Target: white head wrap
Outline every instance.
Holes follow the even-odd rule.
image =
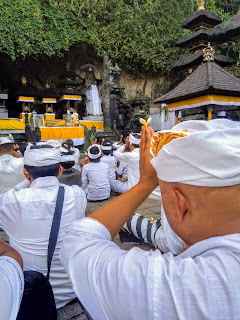
[[[62,147],[59,149],[61,153],[61,162],[68,162],[73,161],[75,164],[75,152],[71,151],[70,152],[64,148]]]
[[[99,145],[95,144],[91,146],[90,146],[87,151],[88,151],[88,157],[92,159],[96,159],[100,157],[101,155],[101,150]],[[98,154],[91,154],[90,151],[92,147],[97,147],[99,150]]]
[[[188,130],[188,136],[177,138],[166,144],[162,148],[158,153],[151,161],[151,163],[155,169],[159,179],[168,182],[176,182],[195,186],[216,187],[222,187],[240,184],[240,123],[224,119],[210,120],[212,121],[196,120],[187,121],[174,126],[172,130]]]
[[[58,140],[49,140],[46,142],[49,146],[50,145],[57,149],[60,149],[62,145]]]
[[[217,113],[217,117],[226,117],[227,116],[226,111],[221,111]]]
[[[8,135],[10,136],[0,137],[0,145],[11,143],[14,143],[14,140],[11,134]]]
[[[133,135],[131,132],[129,136],[129,141],[131,144],[135,144],[139,145],[140,141],[140,138],[138,139],[133,136],[134,132]]]
[[[24,156],[24,164],[26,165],[38,167],[47,166],[55,164],[62,162],[61,161],[60,151],[59,150],[52,147],[50,148],[45,148],[42,146],[41,148],[35,149],[30,148],[30,149],[25,151]]]
[[[103,151],[111,151],[112,150],[112,146],[110,145],[102,145],[101,148]]]

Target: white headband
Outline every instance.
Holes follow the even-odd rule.
[[[99,146],[100,145],[95,144],[91,146],[90,146],[87,151],[88,151],[88,157],[92,159],[96,159],[100,157],[101,155],[101,150]],[[92,147],[97,147],[99,150],[98,154],[91,154],[90,151]]]
[[[212,121],[196,120],[186,121],[177,125],[171,129],[177,131],[184,130],[188,130],[188,136],[177,138],[164,145],[155,157],[150,161],[155,169],[159,179],[168,182],[176,182],[190,185],[208,187],[219,187],[230,186],[240,184],[240,123],[222,119],[210,120]]]
[[[25,151],[24,156],[24,164],[27,165],[36,167],[40,167],[47,166],[59,163],[61,162],[61,156],[59,150],[54,148],[45,148],[33,149],[29,148],[31,149]]]
[[[107,145],[102,145],[101,148],[102,150],[107,151],[111,151],[112,150],[112,146],[111,145],[105,146]]]
[[[61,155],[61,162],[68,162],[73,161],[75,164],[75,156],[73,152],[73,154],[63,153]]]
[[[10,136],[0,137],[0,145],[11,143],[14,143],[14,140],[11,134],[8,135]]]
[[[131,144],[135,144],[139,145],[140,141],[140,138],[138,139],[134,137],[132,133],[130,133],[129,137],[129,141]]]

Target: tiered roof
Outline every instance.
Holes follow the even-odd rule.
[[[212,94],[232,96],[240,96],[240,79],[236,77],[222,68],[214,62],[208,61],[202,63],[198,68],[176,87],[171,91],[164,95],[154,101],[156,103],[171,103],[185,100],[201,96]]]
[[[240,38],[240,13],[239,13],[228,20],[220,24],[212,30],[212,32],[211,36],[213,41],[217,43],[221,43],[225,42],[229,40],[239,40]]]
[[[183,72],[188,72],[188,70],[196,67],[201,63],[203,54],[202,49],[207,46],[208,42],[212,42],[212,33],[208,29],[213,27],[221,23],[221,19],[215,14],[207,10],[203,9],[204,5],[196,11],[191,14],[181,25],[182,28],[188,29],[194,31],[176,42],[176,47],[186,48],[193,54],[185,56],[175,61],[170,67],[172,71]],[[219,65],[224,67],[232,65],[236,61],[232,59],[223,55],[215,55],[215,60]]]
[[[185,20],[183,22],[181,25],[182,28],[193,30],[199,29],[201,27],[210,28],[222,22],[222,20],[215,14],[207,10],[199,10],[194,12]]]

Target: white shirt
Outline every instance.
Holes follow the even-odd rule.
[[[1,256],[0,259],[0,320],[16,320],[19,309],[24,287],[24,282],[23,273],[21,268],[19,264],[15,260],[10,257],[5,256]]]
[[[17,158],[9,154],[5,154],[5,155],[0,156],[0,192],[2,192],[13,187],[20,182],[25,179],[23,172],[24,161],[23,159],[25,158]]]
[[[33,181],[30,186],[26,180],[7,192],[0,194],[0,226],[8,235],[10,239],[10,245],[20,253],[23,259],[24,265],[24,270],[31,270],[38,271],[46,275],[47,273],[47,255],[49,238],[59,185],[57,177],[43,177]],[[64,236],[70,223],[84,217],[85,216],[86,198],[84,191],[79,186],[68,186],[64,185],[65,190],[65,194],[62,215],[58,238],[52,261],[50,275],[50,282],[53,288],[57,309],[75,298],[71,283],[59,259],[59,252],[62,242]]]
[[[86,193],[87,195],[87,199],[93,201],[102,200],[106,199],[110,197],[110,192],[111,188],[110,187],[111,171],[109,165],[101,161],[96,163],[92,162],[89,163],[83,166],[82,171],[82,187]]]
[[[132,320],[170,320],[201,320],[205,319],[214,320],[235,320],[240,319],[240,296],[239,292],[240,274],[240,234],[236,234],[219,237],[214,237],[197,243],[175,258],[171,253],[163,254],[158,250],[146,252],[136,247],[127,252],[121,249],[111,241],[110,232],[99,222],[90,218],[86,218],[71,225],[63,243],[60,253],[61,260],[71,278],[76,293],[79,299],[94,319],[99,320],[121,320],[125,319]]]
[[[114,156],[110,155],[104,155],[102,156],[100,161],[105,163],[109,165],[112,175],[113,180],[117,180],[116,179],[115,169],[117,165],[117,160]]]
[[[161,225],[156,231],[154,235],[154,239],[157,247],[163,252],[165,253],[170,252],[175,255],[177,255],[183,252],[184,250],[183,246],[182,241],[178,235],[173,231],[168,222],[163,206],[161,206]]]
[[[139,163],[140,156],[139,149],[140,148],[135,148],[133,151],[129,152],[123,152],[125,149],[124,145],[118,149],[119,150],[114,151],[114,155],[118,160],[123,162],[127,165],[128,175],[128,189],[130,189],[138,183],[140,178]]]
[[[119,165],[116,169],[116,173],[120,176],[121,174],[122,178],[126,178],[128,177],[127,166],[124,162],[120,161],[119,164]]]
[[[80,165],[79,162],[80,156],[80,152],[78,148],[74,147],[73,148],[72,146],[71,151],[74,151],[75,163],[75,165],[73,167],[79,171],[81,171]]]

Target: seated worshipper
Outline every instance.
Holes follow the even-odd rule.
[[[88,148],[88,156],[90,161],[91,162],[83,166],[82,171],[82,187],[86,194],[88,200],[92,201],[96,201],[108,199],[110,196],[110,180],[112,179],[111,174],[111,170],[108,164],[100,161],[101,157],[101,150],[99,145],[93,145]]]
[[[59,182],[70,186],[75,185],[81,187],[82,184],[81,179],[81,172],[77,170],[74,168],[75,160],[75,153],[72,151],[68,151],[64,148],[60,148],[61,156],[61,164],[63,172],[62,173],[58,178]]]
[[[74,145],[73,140],[69,139],[68,139],[63,143],[63,147],[68,149],[70,151],[74,151],[75,159],[75,163],[74,168],[78,170],[78,171],[82,171],[81,170],[79,162],[80,156],[80,152],[78,148],[74,147]]]
[[[101,162],[103,162],[107,163],[110,167],[111,171],[115,174],[115,169],[117,165],[117,161],[115,157],[112,154],[112,143],[108,140],[104,140],[103,145],[102,143],[101,148],[103,156],[101,158]]]
[[[17,317],[23,293],[24,285],[24,279],[22,269],[23,266],[22,259],[19,253],[3,241],[0,241],[0,302],[0,320],[15,320]]]
[[[123,181],[127,181],[127,165],[123,162],[122,161],[118,161],[118,165],[115,171],[116,171],[118,178],[118,180]],[[122,140],[123,136],[121,134],[121,138],[119,142],[116,142],[112,144],[113,149],[118,149],[123,145]]]
[[[2,192],[13,187],[21,181],[25,179],[23,172],[23,156],[16,151],[15,150],[15,146],[14,141],[12,136],[8,136],[4,137],[0,137],[0,192]]]
[[[115,171],[116,171],[118,177],[120,177],[117,179],[120,179],[121,177],[122,181],[127,181],[128,176],[127,173],[127,166],[124,162],[120,161],[119,160],[119,165],[116,169]]]
[[[120,161],[121,161],[126,164],[127,168],[128,176],[128,181],[124,182],[123,183],[123,188],[122,186],[123,193],[130,189],[138,183],[140,177],[139,166],[139,151],[140,135],[137,133],[130,133],[130,135],[126,138],[125,143],[124,145],[115,151],[114,152],[114,156]],[[128,147],[130,148],[130,152],[124,152],[125,148],[126,148]]]
[[[56,204],[56,200],[59,188],[59,182],[57,178],[61,173],[60,159],[60,151],[52,147],[45,144],[34,146],[29,146],[25,152],[24,159],[24,173],[26,180],[7,192],[0,194],[0,227],[9,235],[10,245],[20,253],[23,259],[24,267],[24,271],[32,270],[40,272],[46,276],[47,272],[47,257],[49,237]],[[61,220],[57,242],[51,265],[50,276],[50,282],[52,286],[57,308],[60,308],[75,298],[71,283],[59,259],[59,251],[61,247],[63,238],[70,223],[85,216],[86,198],[84,191],[79,186],[68,186],[64,185],[65,193]]]
[[[195,120],[182,122],[170,130],[156,133],[151,140],[153,130],[149,127],[142,127],[140,169],[141,175],[139,183],[127,192],[97,210],[88,217],[71,225],[65,238],[60,253],[61,260],[71,278],[76,294],[94,320],[111,319],[117,320],[128,319],[144,320],[149,319],[217,319],[240,319],[240,297],[239,293],[240,273],[240,203],[239,199],[240,187],[240,125],[236,122],[221,119],[209,121]],[[136,248],[126,251],[122,250],[111,241],[133,213],[156,187],[160,183],[163,205],[167,219],[172,229],[183,241],[185,251],[176,257],[171,253],[163,254],[158,250],[146,252]],[[149,152],[150,147],[154,159]]]
[[[117,180],[116,177],[116,172],[115,170],[117,166],[117,160],[112,154],[112,143],[108,140],[104,140],[103,144],[102,144],[101,148],[103,155],[101,158],[101,162],[104,162],[108,164],[110,168],[111,174],[110,184],[111,188],[114,192],[123,193],[125,192],[125,184],[122,182]]]

